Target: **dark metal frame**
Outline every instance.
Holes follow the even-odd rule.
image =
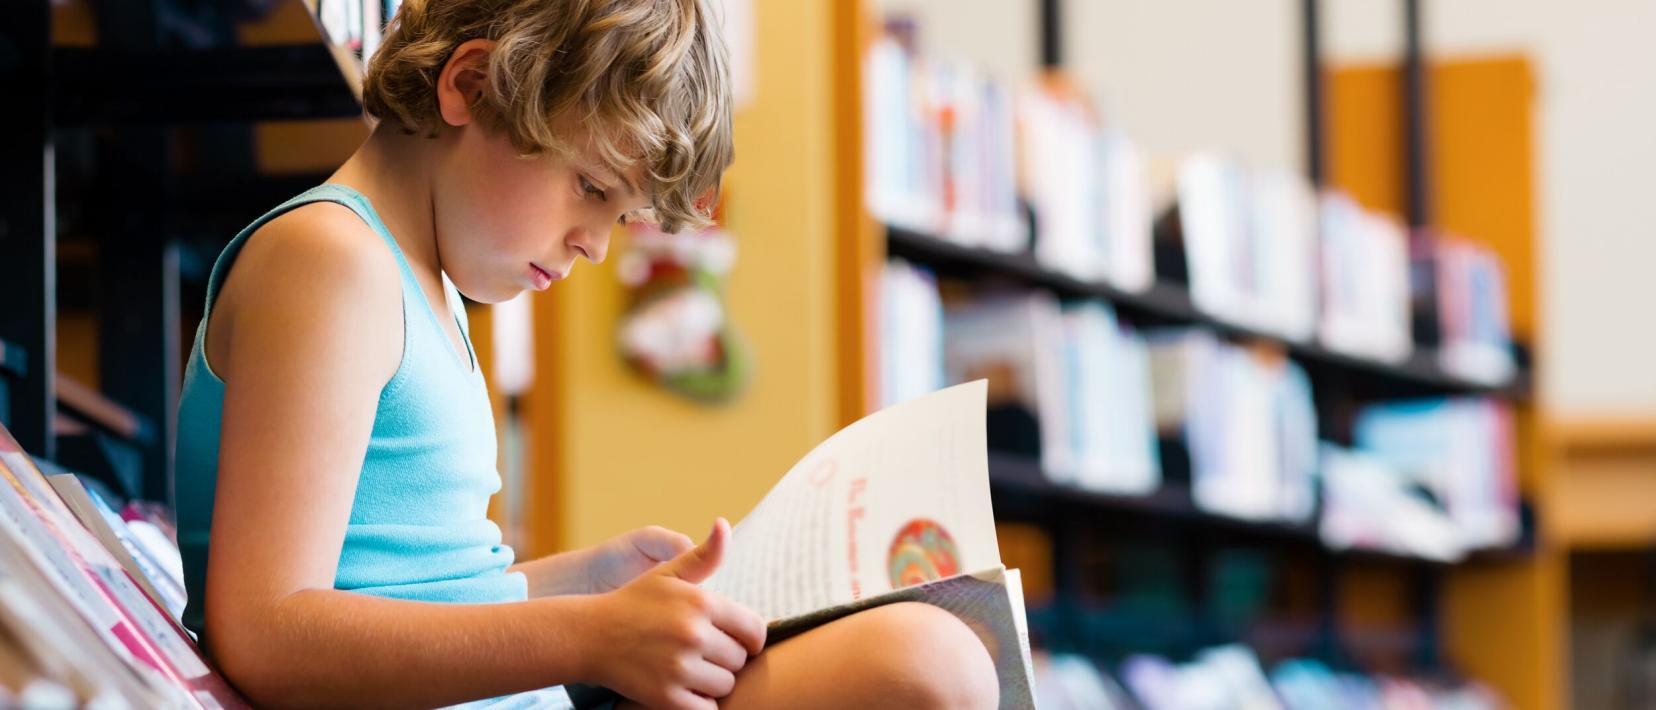
[[[25,0],[0,8],[0,74],[22,110],[8,111],[0,128],[0,180],[14,195],[0,203],[0,419],[32,455],[69,464],[110,480],[122,494],[170,503],[177,405],[181,381],[181,297],[188,265],[201,261],[198,253],[180,247],[181,225],[172,222],[180,207],[223,197],[223,185],[233,185],[249,195],[292,194],[291,179],[251,180],[251,121],[358,116],[362,112],[329,48],[319,43],[268,47],[236,47],[232,22],[239,17],[268,10],[271,4],[248,0],[227,3],[133,0],[97,6],[99,46],[91,49],[51,47],[51,7],[43,0]],[[96,179],[70,187],[74,206],[93,203],[99,208],[68,212],[65,223],[76,235],[97,234],[96,298],[87,303],[99,312],[101,412],[113,406],[142,436],[130,437],[60,398],[56,370],[58,171],[54,169],[54,141],[64,138],[71,166],[96,164]],[[173,159],[182,126],[188,126],[201,176],[179,181]],[[54,431],[54,420],[62,414],[92,425],[74,433]],[[244,211],[237,204],[213,205],[226,214]]]
[[[21,360],[13,371],[16,381],[10,386],[6,425],[26,450],[48,458],[54,455],[56,443],[53,435],[56,289],[55,278],[55,177],[51,128],[52,83],[50,6],[42,0],[10,3],[0,13],[0,77],[16,103],[0,117],[0,183],[15,191],[0,203],[0,341],[8,342],[6,361]]]

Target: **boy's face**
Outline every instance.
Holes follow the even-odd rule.
[[[593,127],[562,120],[556,127],[569,149],[525,158],[504,133],[490,130],[479,124],[469,105],[481,92],[486,76],[482,68],[495,43],[481,39],[467,41],[456,48],[437,83],[438,108],[447,126],[433,155],[433,218],[440,264],[459,290],[473,300],[488,303],[507,301],[527,289],[542,290],[569,275],[578,258],[599,264],[606,256],[611,228],[650,205],[642,165],[636,162],[625,173],[608,167],[593,146]]]
[[[489,303],[509,300],[525,289],[544,290],[570,274],[578,258],[597,264],[606,257],[612,228],[651,204],[644,187],[642,166],[635,164],[626,174],[607,167],[584,137],[574,142],[569,155],[552,152],[523,158],[509,140],[474,125],[464,126],[439,159],[433,208],[441,264],[459,290],[471,299]]]

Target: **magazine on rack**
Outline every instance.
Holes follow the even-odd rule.
[[[989,490],[985,426],[986,382],[981,380],[942,390],[874,413],[833,435],[800,460],[735,528],[723,566],[704,586],[752,609],[769,620],[769,640],[780,640],[859,610],[901,601],[919,601],[945,609],[963,620],[981,638],[995,663],[1001,687],[1000,708],[1034,708],[1030,651],[1018,570],[1006,570],[1000,559]]]

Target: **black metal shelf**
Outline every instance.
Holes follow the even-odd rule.
[[[27,372],[27,355],[22,347],[0,338],[0,375],[4,375],[19,378],[26,376]]]
[[[1434,567],[1449,567],[1469,562],[1520,559],[1526,554],[1520,549],[1481,550],[1456,563],[1381,550],[1329,548],[1323,541],[1314,522],[1300,523],[1247,520],[1205,510],[1196,505],[1188,485],[1166,480],[1154,491],[1143,496],[1096,492],[1054,482],[1046,476],[1038,460],[1027,455],[990,450],[989,477],[997,518],[1012,520],[1048,520],[1067,517],[1087,519],[1107,515],[1222,533],[1229,540],[1300,549],[1352,561],[1370,561]]]
[[[331,49],[321,43],[295,45],[196,49],[55,49],[52,56],[57,85],[53,95],[54,122],[59,125],[108,124],[163,124],[245,122],[269,120],[359,117],[361,106]]]
[[[1315,380],[1345,379],[1355,390],[1375,397],[1390,398],[1452,394],[1481,394],[1520,400],[1528,395],[1527,372],[1520,372],[1510,384],[1494,386],[1453,375],[1439,365],[1436,351],[1418,347],[1403,363],[1388,363],[1335,351],[1319,344],[1298,342],[1219,319],[1198,310],[1184,286],[1159,280],[1144,292],[1128,291],[1106,283],[1079,279],[1043,266],[1028,252],[1009,253],[962,245],[933,236],[895,227],[887,227],[887,253],[934,268],[943,275],[1000,279],[1047,289],[1062,297],[1105,299],[1123,315],[1143,325],[1193,325],[1205,327],[1230,337],[1276,343],[1307,369]]]

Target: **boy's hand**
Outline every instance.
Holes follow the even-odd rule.
[[[706,541],[615,590],[595,597],[598,637],[590,646],[593,679],[628,698],[652,707],[715,710],[715,700],[731,693],[735,676],[750,656],[762,651],[766,634],[765,621],[754,612],[698,586],[719,567],[730,535],[728,522],[719,517]]]
[[[673,559],[693,547],[694,543],[688,536],[659,526],[649,526],[624,533],[592,548],[587,565],[588,588],[591,593],[602,593],[616,590],[659,564]]]

